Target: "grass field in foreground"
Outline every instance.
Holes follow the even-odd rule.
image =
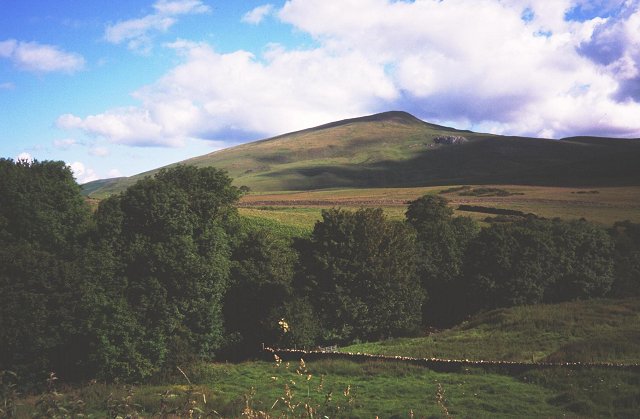
[[[181,375],[128,389],[121,385],[96,384],[59,390],[64,396],[55,396],[56,404],[74,407],[80,399],[86,404],[85,413],[104,418],[108,403],[122,414],[136,412],[145,417],[160,416],[163,399],[167,410],[195,407],[215,417],[240,417],[247,404],[254,410],[267,412],[273,417],[300,417],[305,403],[319,410],[316,416],[364,418],[383,417],[408,417],[411,411],[417,417],[445,417],[444,409],[454,417],[494,418],[499,417],[636,417],[640,407],[640,372],[609,370],[598,368],[575,370],[564,368],[548,368],[511,375],[472,367],[456,373],[440,373],[418,366],[397,362],[330,360],[309,361],[303,369],[296,363],[253,361],[236,364],[222,363],[201,363],[185,369],[193,385],[191,389]],[[640,299],[623,300],[599,300],[496,310],[479,315],[459,327],[423,338],[391,340],[349,347],[343,350],[425,357],[529,360],[638,362],[640,358]],[[38,397],[31,396],[18,399],[18,417],[32,417]],[[297,407],[292,411],[287,408],[287,403]],[[189,396],[193,406],[186,403]]]
[[[165,412],[174,408],[185,418],[187,408],[195,408],[214,417],[241,417],[247,404],[255,411],[264,411],[274,417],[304,417],[304,403],[318,409],[316,417],[385,418],[408,418],[411,412],[417,417],[439,418],[445,416],[445,412],[454,417],[576,417],[633,417],[640,405],[640,373],[601,370],[573,371],[564,369],[532,371],[514,377],[472,369],[457,373],[439,373],[420,367],[397,363],[366,362],[358,363],[342,360],[309,362],[303,375],[296,372],[299,367],[295,362],[289,365],[264,362],[248,362],[240,364],[202,364],[186,371],[194,386],[190,388],[182,377],[169,380],[164,384],[136,386],[129,389],[123,386],[98,384],[62,391],[64,395],[57,398],[57,404],[71,406],[80,399],[86,404],[86,413],[96,417],[105,417],[108,402],[112,407],[112,414],[138,414],[144,417],[161,417],[162,399],[166,404]],[[36,396],[19,400],[18,417],[30,417],[35,408]]]
[[[347,352],[361,352],[374,354],[395,355],[429,358],[487,360],[574,362],[597,362],[640,363],[640,299],[608,300],[603,299],[568,303],[525,306],[494,310],[478,315],[454,328],[419,338],[406,338],[354,345],[340,349]]]
[[[521,186],[486,185],[469,187],[472,192],[480,188],[491,188],[506,191],[508,196],[484,195],[476,196],[463,195],[470,190],[464,190],[441,194],[449,200],[453,209],[462,204],[505,209],[512,209],[548,218],[576,219],[581,218],[610,227],[614,222],[626,220],[640,223],[640,187],[573,188]],[[455,187],[438,187],[350,189],[251,194],[242,198],[240,211],[242,215],[273,220],[286,225],[311,231],[315,222],[320,219],[321,208],[340,207],[345,208],[382,207],[392,219],[403,219],[407,201],[413,200],[425,194],[435,194]],[[469,216],[477,220],[482,220],[491,215],[477,212],[456,211],[456,215]]]

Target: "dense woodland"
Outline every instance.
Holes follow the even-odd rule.
[[[98,378],[105,380],[140,381],[195,360],[252,357],[262,344],[310,346],[420,335],[426,328],[454,325],[476,312],[492,308],[609,296],[622,297],[640,294],[640,224],[621,222],[607,229],[584,220],[566,221],[529,217],[521,221],[495,223],[483,228],[467,217],[455,217],[442,196],[428,195],[409,203],[404,222],[390,221],[381,209],[325,210],[310,236],[291,239],[245,225],[234,207],[243,193],[222,170],[178,165],[136,183],[121,194],[102,200],[94,212],[88,207],[68,167],[62,162],[0,161],[0,370],[13,370],[27,383],[40,381],[50,370],[67,380]]]

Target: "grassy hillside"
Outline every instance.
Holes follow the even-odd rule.
[[[452,329],[419,338],[393,339],[381,342],[360,344],[344,348],[343,351],[431,358],[526,361],[573,362],[601,362],[640,363],[640,299],[624,300],[594,300],[548,305],[526,306],[494,310],[477,316]]]
[[[163,417],[190,417],[185,411],[190,405],[210,417],[305,418],[305,403],[317,410],[317,417],[384,418],[398,417],[409,418],[411,410],[417,417],[444,417],[443,407],[455,417],[561,417],[572,412],[552,403],[557,394],[554,390],[536,383],[526,382],[517,377],[473,371],[462,374],[437,373],[424,368],[408,365],[372,363],[361,364],[347,361],[317,361],[306,364],[307,376],[295,373],[299,366],[295,362],[289,365],[264,362],[250,362],[239,364],[210,364],[186,371],[194,385],[190,390],[183,379],[176,377],[172,384],[139,386],[129,389],[114,385],[96,384],[72,390],[65,395],[57,394],[56,402],[60,405],[74,408],[74,401],[81,400],[86,404],[85,412],[95,417],[105,417],[109,399],[112,407],[109,417],[137,417],[162,417],[163,409],[176,411],[177,415]],[[18,417],[41,417],[34,414],[36,397],[19,400]],[[628,384],[619,389],[626,395],[630,393]],[[254,411],[252,416],[245,410],[247,406]],[[600,407],[601,411],[610,406],[606,404]],[[257,411],[266,412],[258,416]]]
[[[222,150],[181,162],[198,166],[214,166],[228,171],[238,185],[245,185],[256,191],[307,190],[329,188],[400,187],[458,184],[521,184],[579,186],[640,185],[640,141],[605,139],[585,137],[555,140],[497,136],[456,130],[424,122],[404,112],[387,112],[366,117],[346,120]],[[100,184],[92,182],[84,186],[86,193],[96,198],[120,191],[152,171],[132,177]],[[460,135],[468,140],[460,144],[438,144],[433,139],[444,135]]]

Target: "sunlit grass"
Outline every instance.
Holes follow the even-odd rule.
[[[525,361],[640,363],[640,299],[624,300],[595,300],[557,304],[526,306],[495,310],[479,315],[455,328],[419,338],[392,339],[380,342],[358,344],[340,349],[349,352],[362,352],[376,354],[397,355],[427,358]]]

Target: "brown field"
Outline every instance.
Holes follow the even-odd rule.
[[[512,195],[504,196],[463,196],[460,191],[441,194],[450,201],[450,205],[455,209],[462,204],[516,210],[547,218],[579,219],[583,218],[596,223],[609,226],[618,221],[629,220],[640,224],[640,186],[621,187],[578,188],[572,187],[550,187],[499,185],[472,186],[471,189],[484,188],[494,188],[506,191]],[[391,218],[402,218],[408,202],[426,194],[437,194],[441,191],[452,188],[450,185],[436,187],[351,189],[306,191],[300,192],[255,193],[243,197],[240,203],[241,213],[264,217],[286,223],[303,224],[311,225],[318,219],[322,208],[339,207],[343,208],[380,207],[384,208]],[[478,220],[484,220],[489,214],[455,210],[456,215],[466,215]]]

